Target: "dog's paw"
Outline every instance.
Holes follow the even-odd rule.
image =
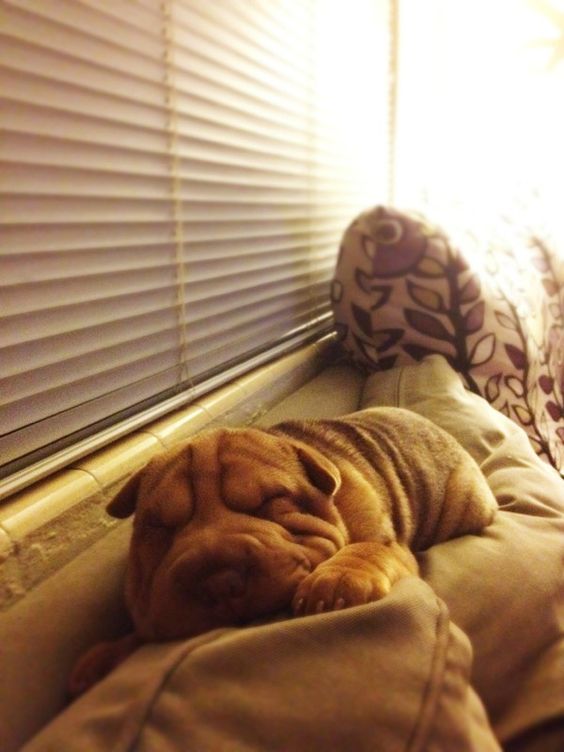
[[[104,642],[96,644],[84,653],[74,665],[67,682],[67,695],[70,700],[74,700],[100,681],[135,650],[140,644],[139,638],[135,635],[128,635],[123,638],[112,642]]]
[[[378,600],[389,592],[396,581],[403,577],[418,574],[417,562],[411,551],[405,546],[393,541],[386,542],[369,542],[348,544],[330,559],[321,564],[300,583],[293,598],[292,607],[295,615],[311,614],[337,610]]]
[[[300,583],[293,599],[292,606],[295,616],[338,610],[367,603],[381,598],[391,590],[392,582],[384,572],[376,570],[368,571],[348,568],[338,564],[328,563],[319,567]]]
[[[67,695],[72,699],[78,697],[103,678],[110,672],[115,663],[112,646],[110,643],[102,643],[94,646],[81,656],[73,668],[67,682]]]

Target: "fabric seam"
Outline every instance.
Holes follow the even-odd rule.
[[[450,636],[448,628],[449,614],[446,606],[440,599],[435,598],[438,610],[435,626],[435,647],[428,678],[421,702],[419,712],[406,747],[406,752],[425,752],[432,722],[435,715],[439,697],[444,681],[446,658],[450,641]]]
[[[154,708],[164,688],[183,661],[190,655],[205,647],[221,638],[226,632],[222,632],[220,635],[216,635],[194,647],[190,647],[187,643],[175,658],[171,665],[165,670],[159,681],[150,693],[150,697],[145,702],[145,708],[143,712],[140,716],[135,729],[129,742],[125,739],[125,744],[120,744],[119,738],[114,749],[117,752],[120,748],[127,752],[134,752],[138,747],[143,731]]]
[[[402,383],[404,372],[404,368],[400,368],[397,376],[394,396],[395,402],[395,406],[400,406],[401,392]]]

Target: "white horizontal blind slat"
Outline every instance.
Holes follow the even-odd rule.
[[[153,399],[155,395],[168,392],[173,384],[178,383],[179,375],[179,368],[177,364],[169,371],[156,371],[152,376],[143,378],[143,372],[139,373],[135,363],[128,369],[127,386],[120,388],[114,388],[114,374],[109,374],[106,392],[98,396],[85,401],[81,396],[81,403],[56,413],[56,421],[51,414],[47,419],[27,424],[16,432],[8,433],[2,437],[2,455],[4,462],[13,464],[22,457],[22,447],[32,447],[31,451],[38,452],[42,448],[51,446],[55,450],[62,437],[74,436],[83,427],[105,422],[117,412],[121,414]],[[43,437],[40,447],[37,446],[37,432]],[[21,465],[25,466],[25,454]],[[95,391],[100,391],[98,386]]]
[[[1,459],[3,463],[116,412],[152,395],[150,383],[165,391],[178,385],[179,353],[175,234],[172,208],[167,104],[162,84],[164,51],[160,3],[82,3],[65,0],[34,2],[7,2],[4,7],[0,51],[0,84],[4,100],[2,114],[4,135],[0,152],[3,254],[0,258],[0,294],[3,314],[0,322],[2,417]]]
[[[226,366],[329,325],[329,283],[341,233],[367,196],[326,111],[321,79],[325,74],[318,25],[336,0],[219,0],[213,3],[202,0],[3,0],[0,51],[3,138],[0,142],[1,197],[0,317],[0,476],[41,454],[86,432],[184,390]],[[373,172],[370,201],[387,179]],[[387,0],[359,0],[359,7],[377,6],[384,15]],[[370,60],[385,69],[385,47]],[[373,151],[383,154],[375,169],[386,165],[382,143]]]

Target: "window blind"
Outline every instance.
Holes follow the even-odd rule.
[[[5,478],[103,428],[155,416],[155,406],[191,400],[195,392],[255,363],[258,352],[266,357],[326,329],[331,324],[328,287],[341,234],[356,211],[381,198],[386,185],[387,1],[360,0],[349,8],[334,0],[2,0],[0,60],[2,104],[1,181],[0,476]]]

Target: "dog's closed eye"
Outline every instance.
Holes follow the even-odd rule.
[[[301,504],[298,499],[287,495],[279,495],[266,500],[256,512],[254,516],[256,516],[278,522],[286,521],[291,517],[300,514],[308,513],[306,504]]]
[[[282,514],[289,512],[296,511],[297,506],[293,499],[287,496],[277,496],[265,500],[259,511],[264,515],[265,513]]]

